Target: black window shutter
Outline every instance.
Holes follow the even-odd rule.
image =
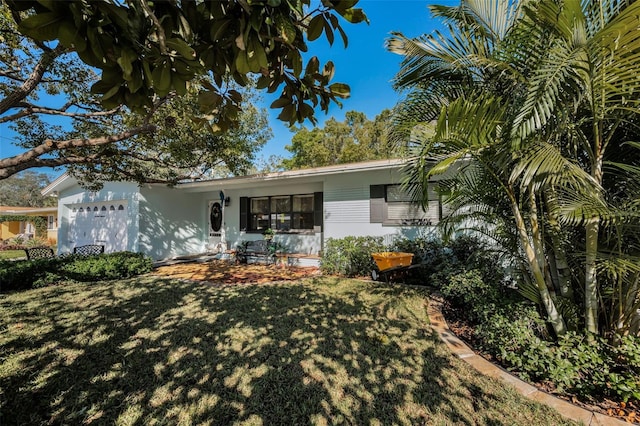
[[[370,185],[370,223],[383,223],[384,219],[385,197],[385,185]]]
[[[314,192],[314,226],[320,226],[321,232],[323,229],[323,218],[324,214],[323,209],[323,192]]]
[[[243,231],[247,231],[248,229],[249,201],[248,197],[240,197],[240,230]]]

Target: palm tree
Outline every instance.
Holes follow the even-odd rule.
[[[471,159],[510,205],[512,230],[519,240],[519,253],[526,261],[529,275],[557,335],[565,332],[566,326],[556,307],[556,289],[561,296],[572,297],[570,284],[583,275],[586,329],[598,333],[598,285],[599,237],[615,228],[601,226],[621,217],[620,210],[613,209],[604,186],[606,151],[624,141],[617,140],[637,113],[640,31],[634,30],[640,5],[631,1],[546,0],[530,1],[466,0],[457,7],[433,6],[431,10],[434,15],[445,19],[451,32],[446,37],[438,33],[412,40],[396,33],[388,44],[388,49],[405,56],[395,86],[410,93],[396,109],[396,137],[411,139],[417,158],[408,173],[408,182],[418,200],[425,198],[422,184],[431,175],[445,172],[462,159]],[[583,272],[570,278],[569,257],[562,241],[571,226],[584,228],[584,255],[581,260]],[[437,119],[435,135],[426,137],[415,128]],[[463,183],[469,179],[467,167],[461,167],[454,178]],[[434,156],[442,161],[429,170],[422,159]],[[627,297],[637,301],[637,285],[630,287]],[[477,195],[468,201],[479,205]]]

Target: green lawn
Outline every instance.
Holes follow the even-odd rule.
[[[4,250],[0,251],[0,260],[6,259],[25,258],[26,258],[26,254],[24,250]]]
[[[203,424],[335,424],[386,425],[390,424],[535,425],[568,423],[544,406],[527,401],[506,385],[482,376],[447,351],[427,325],[426,299],[422,291],[361,281],[321,278],[296,283],[221,287],[145,277],[121,282],[65,285],[0,296],[0,424]]]

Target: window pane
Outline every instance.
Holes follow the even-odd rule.
[[[410,202],[411,198],[408,192],[403,190],[400,185],[388,185],[386,189],[387,202]]]
[[[314,202],[314,195],[297,195],[293,197],[293,212],[313,212]]]
[[[289,213],[291,209],[290,206],[290,196],[285,196],[283,197],[271,197],[271,213]]]
[[[309,213],[294,213],[293,216],[294,221],[293,226],[294,229],[314,229],[314,221],[313,223],[314,218],[313,212]]]
[[[264,230],[268,228],[269,226],[269,215],[267,214],[251,214],[251,229],[254,230]]]
[[[291,229],[291,218],[289,212],[285,213],[275,213],[271,215],[271,228],[277,230],[282,230],[287,231]]]
[[[251,201],[251,213],[254,214],[262,213],[263,214],[268,214],[269,212],[269,202],[268,198],[264,197],[266,198],[252,198]]]

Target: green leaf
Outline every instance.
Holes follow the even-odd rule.
[[[38,40],[45,41],[55,40],[58,36],[59,28],[60,23],[64,21],[64,17],[54,12],[46,12],[30,16],[23,20],[19,25],[19,31]]]
[[[273,102],[270,106],[270,108],[281,108],[291,104],[292,102],[291,98],[281,97]]]
[[[332,61],[328,61],[325,65],[323,71],[323,76],[327,77],[327,81],[330,81],[333,77],[335,73],[335,67]]]
[[[268,87],[271,81],[272,80],[268,77],[264,76],[261,76],[257,79],[256,84],[256,88],[260,90]]]
[[[210,32],[211,37],[213,41],[217,41],[224,37],[227,33],[227,29],[232,20],[229,19],[220,20],[214,21],[211,27]]]
[[[358,8],[359,9],[349,9],[342,13],[339,12],[348,22],[353,23],[359,23],[365,21],[368,25],[369,21],[363,10]]]
[[[168,61],[164,61],[152,71],[153,85],[157,92],[159,96],[164,96],[170,91],[171,87],[171,70]]]
[[[214,109],[220,105],[223,99],[222,96],[215,92],[211,91],[202,91],[198,93],[198,103],[202,112],[208,112]]]
[[[297,50],[294,50],[290,52],[291,67],[295,76],[299,77],[302,71],[302,58],[300,54]]]
[[[336,96],[343,98],[348,98],[350,95],[350,86],[346,84],[342,83],[334,83],[329,86],[328,87],[331,92]]]
[[[317,15],[312,18],[308,25],[307,36],[309,41],[314,41],[320,37],[324,28],[324,24],[325,20],[323,15]]]
[[[242,74],[246,74],[250,71],[250,67],[246,51],[238,51],[238,53],[235,62],[236,69],[238,73]]]
[[[58,37],[60,41],[64,46],[69,48],[73,48],[77,51],[84,51],[87,46],[86,42],[84,38],[79,36],[77,28],[68,21],[64,21],[59,27],[58,33]]]
[[[333,4],[335,9],[338,13],[342,14],[357,4],[359,0],[333,0],[332,3]]]
[[[348,38],[345,32],[341,26],[339,25],[335,27],[338,31],[340,34],[344,44],[344,47],[347,48],[348,46]]]
[[[187,92],[187,79],[186,79],[182,76],[179,74],[176,73],[172,74],[172,80],[171,78],[172,85],[178,95],[185,95]]]
[[[330,23],[328,21],[324,21],[325,34],[330,46],[332,46],[334,41],[334,33]]]
[[[311,75],[312,75],[318,72],[319,68],[319,61],[317,57],[313,56],[308,62],[305,70],[306,74]]]
[[[129,49],[125,48],[120,52],[120,56],[117,60],[117,62],[124,74],[124,78],[129,81],[133,68],[132,64],[136,61],[138,57],[136,53]]]
[[[178,38],[171,38],[166,41],[166,44],[170,49],[174,50],[184,58],[188,60],[192,60],[196,58],[196,53],[194,49],[182,39]]]

